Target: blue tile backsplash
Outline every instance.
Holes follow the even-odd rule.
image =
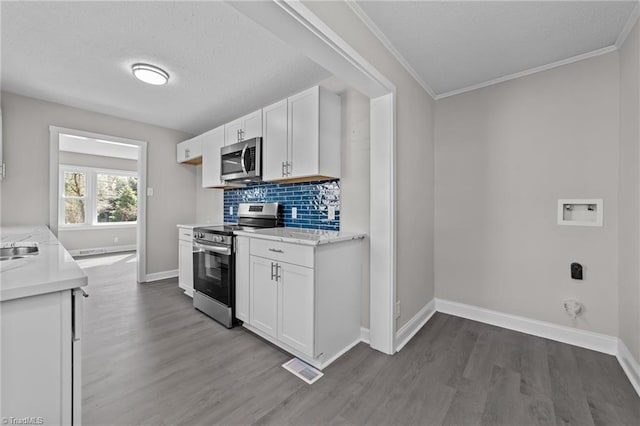
[[[229,223],[237,223],[238,203],[264,202],[279,202],[282,206],[281,212],[284,226],[339,231],[340,227],[340,180],[281,184],[275,183],[252,183],[242,188],[224,190],[224,222]],[[331,204],[336,207],[335,220],[328,220],[328,208]],[[292,219],[292,207],[297,207],[297,219]],[[231,205],[233,209],[233,215],[229,212]]]

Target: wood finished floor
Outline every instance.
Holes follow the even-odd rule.
[[[129,253],[81,259],[80,263],[89,276],[91,298],[86,299],[83,344],[83,421],[86,425],[267,424],[279,425],[350,424],[483,425],[640,425],[640,400],[614,357],[575,347],[439,313],[435,315],[404,349],[391,358],[360,344],[324,371],[325,376],[310,387],[280,367],[290,356],[239,327],[229,331],[192,308],[191,300],[179,290],[175,279],[140,285],[135,282],[135,256]]]

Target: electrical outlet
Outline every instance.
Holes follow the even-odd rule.
[[[335,217],[336,207],[332,205],[328,206],[328,219],[331,220],[335,220]]]
[[[119,241],[119,237],[114,237],[114,243],[118,243]]]
[[[297,209],[296,207],[292,207],[292,219],[297,219]]]
[[[401,314],[401,306],[400,301],[397,301],[395,305],[395,317],[396,319],[400,318]]]
[[[229,214],[232,215],[233,215],[234,210],[233,206],[229,206]]]
[[[154,191],[152,187],[148,187],[147,190],[147,196],[150,197],[154,195]]]

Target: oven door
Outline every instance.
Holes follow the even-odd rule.
[[[193,249],[194,285],[195,290],[231,308],[232,301],[233,281],[233,269],[231,251],[231,247],[224,247],[194,242]]]

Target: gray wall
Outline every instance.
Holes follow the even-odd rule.
[[[52,103],[3,92],[1,101],[3,117],[4,156],[7,167],[7,178],[0,184],[2,201],[0,222],[3,226],[26,224],[48,224],[49,212],[49,126],[51,125],[146,141],[148,142],[148,186],[154,188],[154,195],[147,198],[147,273],[152,273],[177,269],[178,263],[176,224],[193,222],[195,218],[193,207],[196,201],[194,188],[196,176],[195,168],[176,163],[176,144],[192,136],[181,132]]]
[[[619,70],[617,53],[613,53],[438,101],[436,119],[436,235],[435,239],[436,291],[437,297],[513,314],[613,335],[618,333],[617,259],[618,211]],[[558,198],[604,198],[604,228],[557,226],[556,207]],[[562,309],[562,300],[575,297],[586,305],[586,311],[574,324]],[[575,261],[581,262],[586,270],[586,279],[580,282],[570,279],[569,264]]]
[[[136,242],[136,226],[122,227],[102,229],[91,229],[65,230],[59,229],[58,239],[67,250],[83,250],[95,248],[111,248],[125,246],[135,246]]]
[[[224,222],[223,213],[223,199],[224,191],[220,189],[202,188],[202,166],[196,166],[197,179],[195,183],[196,189],[196,212],[195,223],[200,224],[220,224]]]
[[[619,335],[636,359],[640,362],[640,220],[640,24],[637,23],[620,51],[620,66],[621,70],[620,91],[620,156],[619,179],[620,184],[619,239]]]
[[[136,225],[133,226],[103,229],[89,229],[85,228],[77,230],[73,230],[59,229],[58,238],[67,250],[78,250],[96,248],[103,248],[123,246],[130,246],[136,244]],[[59,164],[64,165],[71,165],[109,169],[133,171],[137,171],[137,161],[133,160],[113,157],[84,154],[73,152],[59,151]]]
[[[397,144],[396,163],[397,277],[397,297],[401,304],[401,316],[396,322],[396,330],[405,324],[434,297],[433,237],[434,185],[434,101],[428,94],[369,30],[344,2],[314,2],[304,1],[306,6],[396,86],[396,140]]]
[[[370,112],[370,103],[369,98],[352,89],[341,93],[342,113],[341,184],[340,229],[344,231],[369,234],[370,228]],[[369,238],[364,240],[363,249],[364,255],[362,268],[362,288],[361,325],[369,329],[370,295],[369,272]]]

